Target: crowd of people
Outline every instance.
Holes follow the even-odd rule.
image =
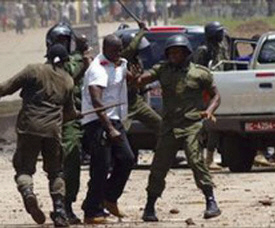
[[[61,1],[45,0],[38,1],[32,0],[18,0],[14,1],[0,0],[0,20],[3,33],[7,30],[15,28],[17,33],[23,33],[24,28],[32,28],[52,26],[58,22],[65,22],[71,24],[88,22],[91,18],[90,13],[91,6],[90,5],[91,1],[85,0],[78,1],[72,0],[59,0]],[[147,20],[149,25],[156,25],[158,20],[163,17],[163,3],[153,0],[147,0],[149,1],[141,0],[136,1],[128,0],[122,0],[123,3],[142,20]],[[102,0],[95,0],[93,7],[95,14],[95,18],[98,23],[108,21],[118,21],[128,19],[129,15],[123,10],[121,5],[115,0],[110,0],[106,1]],[[188,1],[168,1],[167,6],[170,17],[180,17],[184,11],[184,8],[188,6]],[[79,15],[79,20],[77,19],[77,15]]]

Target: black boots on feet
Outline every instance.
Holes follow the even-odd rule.
[[[205,194],[206,204],[206,209],[204,213],[204,218],[207,219],[219,216],[221,214],[221,210],[219,209],[215,200],[213,192],[213,188],[210,186],[208,186],[203,189],[204,196]]]
[[[46,218],[44,214],[40,208],[38,204],[37,199],[31,188],[27,188],[23,190],[20,190],[21,196],[22,194],[24,205],[26,210],[32,217],[34,221],[38,224],[42,224],[45,222]]]
[[[68,218],[69,224],[73,225],[77,224],[81,224],[81,221],[76,215],[73,211],[72,206],[72,202],[66,202],[65,205],[66,213]]]
[[[54,223],[55,227],[69,227],[69,223],[67,215],[65,210],[64,201],[64,196],[63,196],[60,194],[53,194],[51,195],[53,202],[54,211],[50,213],[50,216]]]
[[[155,204],[158,197],[154,196],[152,196],[148,195],[147,201],[142,218],[143,221],[150,222],[158,222],[158,219],[155,212]]]

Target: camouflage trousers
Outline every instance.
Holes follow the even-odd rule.
[[[149,178],[147,190],[148,194],[160,197],[162,193],[165,188],[165,179],[168,172],[176,155],[177,151],[181,148],[183,148],[185,152],[187,158],[188,164],[191,167],[197,187],[201,189],[206,186],[214,186],[212,179],[207,168],[206,168],[203,156],[203,149],[199,140],[201,127],[200,125],[196,126],[194,126],[184,132],[184,135],[180,136],[176,135],[172,130],[160,136],[158,140],[157,147],[154,157]]]
[[[62,177],[62,159],[61,144],[60,139],[47,137],[43,137],[29,134],[18,134],[17,141],[17,146],[16,151],[13,157],[13,165],[16,171],[15,180],[16,181],[18,190],[21,192],[28,188],[33,188],[33,182],[32,175],[36,172],[36,168],[37,158],[40,152],[42,153],[43,163],[43,169],[48,175],[50,191],[50,195],[60,194],[64,196],[65,194],[65,185],[64,181]]]
[[[141,96],[137,95],[137,99],[136,100],[133,104],[130,102],[129,103],[127,120],[123,122],[123,124],[127,132],[130,128],[133,120],[138,120],[142,123],[147,127],[155,132],[159,132],[160,127],[161,123],[161,119],[160,115],[155,112],[143,99]]]
[[[62,140],[64,156],[63,160],[64,176],[66,191],[65,202],[70,203],[75,202],[79,191],[80,183],[80,177],[81,163],[80,159],[81,151],[81,146],[82,132],[80,124],[74,120],[66,123],[63,127],[63,136]]]

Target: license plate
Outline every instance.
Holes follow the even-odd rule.
[[[275,121],[254,121],[252,122],[246,122],[245,125],[245,131],[251,132],[256,131],[271,131],[275,130]]]

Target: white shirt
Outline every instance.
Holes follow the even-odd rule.
[[[123,102],[124,104],[120,106],[108,109],[106,111],[107,116],[111,119],[116,120],[122,120],[126,118],[128,109],[127,90],[126,78],[127,66],[127,60],[123,59],[120,66],[115,67],[114,63],[110,62],[103,54],[98,54],[85,73],[82,90],[82,114],[94,108],[92,104],[91,97],[89,91],[89,86],[96,85],[104,88],[102,98],[102,102],[104,106],[110,104]],[[84,116],[82,120],[82,125],[87,123],[98,119],[99,118],[96,113]]]
[[[151,13],[155,13],[156,11],[156,1],[154,0],[147,0],[146,3],[147,11]]]

